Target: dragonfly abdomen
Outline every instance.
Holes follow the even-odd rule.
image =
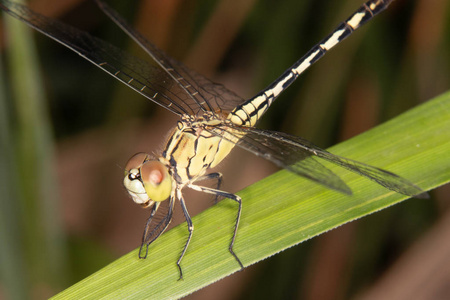
[[[367,22],[377,14],[386,9],[393,0],[369,0],[361,6],[346,20],[339,25],[332,33],[323,39],[301,58],[296,62],[272,83],[266,88],[250,99],[239,105],[232,111],[228,117],[234,124],[242,126],[255,126],[256,123],[268,109],[281,93],[289,87],[291,83],[295,81],[301,74],[322,57],[331,49],[340,42],[349,36],[357,29]]]
[[[250,127],[255,126],[256,123],[268,109],[271,103],[268,96],[264,94],[258,97],[252,99],[237,107],[228,115],[227,119],[231,121],[233,124],[241,126],[246,126]]]

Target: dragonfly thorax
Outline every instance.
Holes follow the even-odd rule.
[[[128,161],[125,170],[124,185],[134,202],[141,205],[146,208],[154,204],[154,202],[159,202],[168,199],[171,193],[173,183],[167,167],[164,164],[157,160],[152,160],[148,154],[144,153],[137,153]]]
[[[177,126],[179,130],[183,130],[183,128],[193,128],[207,126],[216,126],[226,121],[224,120],[226,119],[219,119],[217,115],[217,114],[214,113],[210,111],[205,111],[201,116],[187,115],[183,115]]]

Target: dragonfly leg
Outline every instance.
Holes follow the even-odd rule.
[[[238,196],[234,194],[206,187],[199,186],[190,184],[188,187],[195,190],[202,192],[213,194],[221,197],[228,198],[237,202],[239,206],[238,207],[238,211],[235,224],[233,235],[229,246],[229,250],[230,252],[239,264],[242,270],[244,268],[243,264],[235,253],[233,249],[241,216],[242,206],[242,199]]]
[[[154,217],[157,211],[161,204],[161,202],[156,202],[153,207],[151,211],[150,217],[148,219],[146,223],[145,228],[142,239],[142,243],[139,252],[139,258],[144,259],[147,257],[149,245],[153,242],[166,230],[170,223],[172,219],[173,211],[174,204],[176,199],[174,192],[171,196],[168,205],[168,209],[165,213],[162,219],[158,220],[157,219],[155,223]]]
[[[146,259],[146,258],[148,254],[148,249],[149,245],[145,243],[142,243],[139,250],[139,258],[142,259]]]
[[[186,207],[184,199],[180,191],[178,192],[178,196],[188,227],[189,235],[181,254],[177,262],[177,268],[178,266],[180,276],[178,280],[183,280],[183,275],[181,265],[180,266],[181,261],[185,254],[189,244],[191,240],[194,229],[194,227],[190,216]]]
[[[222,173],[218,172],[214,172],[216,173],[212,173],[204,175],[200,177],[196,180],[196,182],[206,180],[212,180],[217,179],[217,183],[216,190],[220,190],[220,189],[222,182],[223,177]],[[221,195],[215,194],[214,204],[217,204],[219,199],[219,196]]]
[[[142,259],[146,259],[146,258],[148,254],[148,248],[149,244],[147,240],[148,230],[151,222],[157,210],[159,205],[154,205],[151,211],[151,213],[146,223],[142,239],[142,242],[139,251],[139,258]],[[145,245],[145,253],[143,252],[144,248]]]

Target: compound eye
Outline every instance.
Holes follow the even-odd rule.
[[[141,179],[141,175],[140,170],[143,164],[149,159],[149,155],[145,153],[138,153],[130,158],[126,165],[124,174],[124,178],[123,182],[124,186],[135,203],[139,204],[144,207],[149,207],[154,203],[151,199],[147,194],[143,183]]]
[[[140,168],[144,162],[149,160],[149,155],[145,153],[141,152],[134,155],[129,159],[125,167],[125,174],[131,173],[130,172],[131,170]]]
[[[170,195],[172,190],[172,179],[170,175],[166,166],[158,161],[147,161],[143,164],[142,164],[140,172],[142,181],[144,185],[145,190],[150,199],[154,201],[163,201],[167,199]]]

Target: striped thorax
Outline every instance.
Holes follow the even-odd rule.
[[[141,153],[136,154],[127,163],[125,172],[124,185],[134,201],[146,207],[151,206],[153,202],[166,200],[171,194],[172,187],[175,186],[179,189],[183,188],[186,184],[195,182],[200,177],[205,174],[207,170],[216,166],[229,154],[235,144],[229,141],[237,138],[228,134],[228,140],[224,139],[225,132],[217,131],[222,134],[214,134],[205,129],[218,128],[227,121],[216,119],[211,113],[207,113],[200,118],[187,115],[183,116],[170,135],[161,156],[157,159],[151,159],[149,154]]]

